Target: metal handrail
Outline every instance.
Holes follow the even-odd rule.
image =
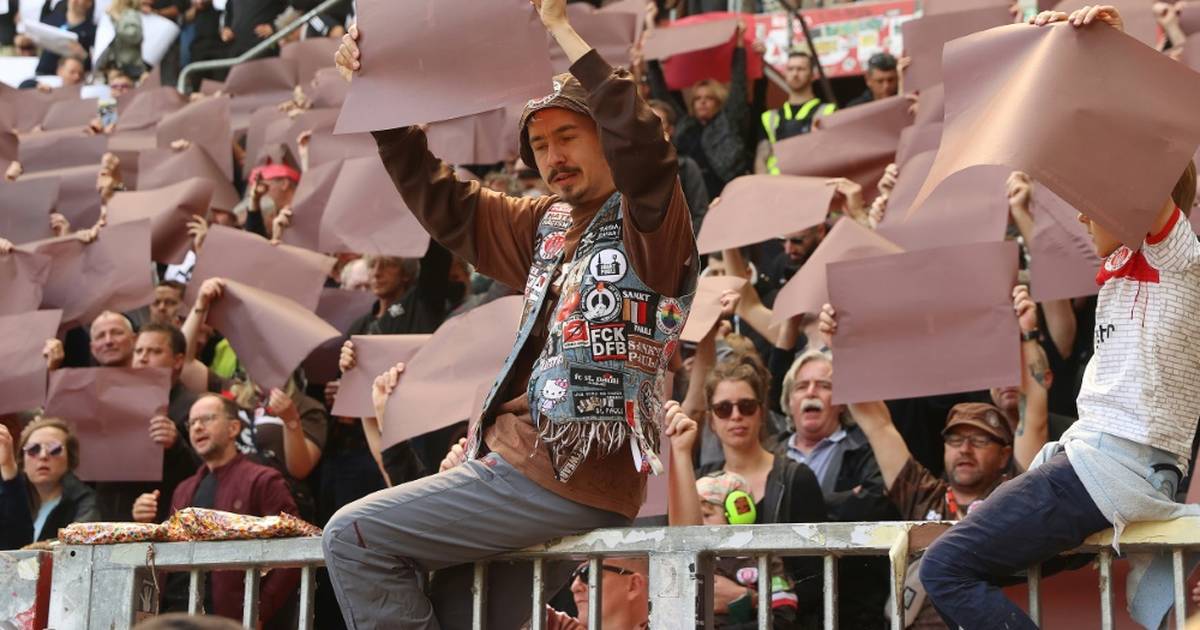
[[[294,31],[307,25],[310,20],[343,0],[324,0],[323,2],[255,46],[236,57],[224,59],[199,61],[188,64],[180,73],[177,85],[178,91],[183,94],[188,94],[188,80],[191,74],[198,71],[224,69],[256,58]]]
[[[891,566],[890,587],[894,601],[900,601],[909,555],[925,548],[952,524],[947,522],[882,522],[874,523],[829,523],[732,526],[662,527],[598,530],[579,536],[559,539],[476,563],[472,607],[476,612],[485,610],[487,563],[522,559],[533,563],[532,611],[542,611],[545,601],[544,562],[567,559],[586,560],[594,563],[589,579],[590,627],[598,627],[600,562],[607,557],[649,557],[651,627],[656,630],[680,627],[680,620],[698,618],[697,601],[711,603],[711,580],[696,578],[709,575],[713,556],[754,557],[760,566],[759,601],[770,601],[768,568],[770,557],[803,556],[823,558],[824,628],[837,628],[837,557],[870,555],[888,557]],[[140,543],[92,546],[60,546],[55,552],[49,616],[53,628],[124,627],[142,611],[148,611],[158,588],[154,571],[186,571],[190,574],[189,609],[197,613],[203,601],[204,572],[220,570],[240,570],[246,572],[244,620],[256,619],[257,590],[262,568],[301,567],[301,629],[312,628],[313,571],[324,564],[320,538],[312,538],[195,543]],[[1200,550],[1200,518],[1183,518],[1174,521],[1130,524],[1120,535],[1122,552],[1172,551],[1176,628],[1186,626],[1184,551]],[[1072,553],[1099,553],[1101,628],[1113,628],[1113,531],[1105,530],[1090,537]],[[1041,623],[1041,572],[1032,569],[1028,574],[1030,618]],[[893,606],[890,622],[893,630],[903,630],[902,607]],[[769,607],[759,607],[759,628],[769,628]],[[539,615],[530,624],[534,630],[545,628]],[[475,628],[482,627],[482,614],[475,614]]]

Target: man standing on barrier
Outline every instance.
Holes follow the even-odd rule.
[[[452,169],[429,153],[424,132],[413,126],[374,133],[382,160],[404,200],[432,237],[492,278],[525,291],[525,305],[515,344],[478,417],[439,474],[370,495],[341,509],[327,524],[323,543],[332,582],[349,628],[466,628],[471,623],[472,562],[562,536],[630,524],[644,500],[647,473],[661,468],[657,455],[662,384],[694,292],[698,262],[687,205],[678,180],[676,156],[651,108],[643,101],[629,72],[611,67],[571,28],[563,0],[532,0],[544,25],[570,59],[572,72],[554,77],[552,94],[527,103],[520,119],[520,153],[526,164],[536,165],[552,195],[539,198],[515,198],[455,179]],[[513,629],[529,618],[530,606],[517,605],[530,595],[530,566],[497,563],[489,566],[487,626]],[[361,59],[353,27],[337,53],[338,67],[349,76],[364,64],[390,61]],[[573,563],[547,563],[545,576],[551,589],[567,582]],[[392,370],[392,384],[402,367]]]

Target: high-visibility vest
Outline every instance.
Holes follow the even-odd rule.
[[[761,119],[771,151],[766,163],[768,173],[774,175],[781,174],[774,153],[774,146],[777,140],[776,136],[779,125],[783,121],[805,121],[814,115],[814,111],[822,104],[819,98],[813,98],[796,108],[789,103],[785,103],[781,109],[769,110],[762,114]],[[821,114],[830,116],[837,108],[835,104],[830,103],[821,107]]]

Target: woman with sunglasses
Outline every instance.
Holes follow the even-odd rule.
[[[0,550],[18,549],[33,542],[57,538],[59,529],[72,523],[97,521],[99,517],[94,491],[76,478],[72,471],[78,466],[79,452],[78,440],[69,425],[57,418],[40,418],[27,425],[20,435],[18,452],[14,452],[12,436],[7,427],[0,424],[0,535]]]
[[[745,479],[756,502],[756,524],[820,522],[826,520],[826,509],[817,478],[807,466],[773,454],[763,446],[766,408],[764,403],[771,378],[756,354],[734,355],[719,363],[704,380],[710,428],[720,442],[724,458],[724,462],[701,467],[696,474],[734,473]],[[804,627],[820,618],[820,579],[821,566],[819,561],[811,558],[789,558],[785,560],[786,571],[798,585],[800,625]]]

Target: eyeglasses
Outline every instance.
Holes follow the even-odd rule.
[[[586,563],[577,568],[572,575],[572,579],[577,579],[586,585],[589,581],[590,571],[590,563]],[[611,565],[602,564],[600,569],[621,575],[636,575],[635,571],[629,570],[624,568]]]
[[[37,443],[27,444],[23,450],[24,454],[28,457],[37,458],[44,454],[48,457],[56,457],[64,454],[64,445],[59,442],[47,442],[45,443]]]
[[[227,416],[213,413],[215,414],[207,414],[188,419],[187,425],[189,429],[198,424],[201,424],[207,426],[216,420],[225,418]]]
[[[711,410],[716,417],[722,419],[728,419],[731,415],[735,405],[742,416],[748,416],[757,412],[760,407],[759,401],[754,399],[741,399],[736,401],[723,401],[716,403],[711,406]]]
[[[969,442],[973,448],[978,449],[985,448],[994,443],[999,443],[999,441],[992,437],[980,435],[973,435],[969,437],[959,434],[952,434],[944,437],[944,443],[950,447],[957,448],[963,446],[964,442]]]

